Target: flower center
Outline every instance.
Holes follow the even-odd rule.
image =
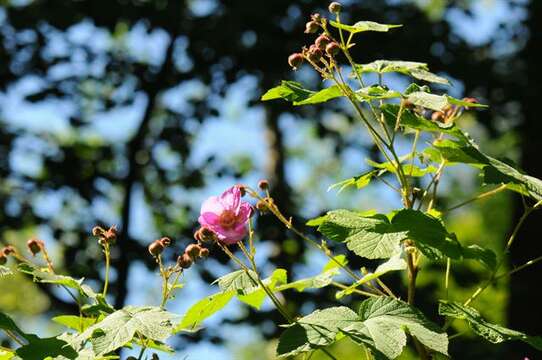
[[[235,215],[233,211],[229,210],[224,210],[221,214],[219,218],[219,222],[221,227],[228,229],[233,228],[237,220]]]

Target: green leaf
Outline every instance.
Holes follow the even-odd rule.
[[[48,358],[52,358],[61,357],[69,359],[76,359],[78,356],[77,352],[65,341],[56,337],[44,338],[40,338],[34,335],[29,335],[27,338],[28,344],[22,346],[15,351],[16,355],[25,360],[42,360]]]
[[[6,350],[8,349],[0,349],[0,360],[11,360],[14,356],[15,354],[11,351]]]
[[[0,265],[0,277],[11,275],[13,275],[13,273],[10,268],[2,265]]]
[[[416,130],[431,132],[440,132],[451,135],[457,138],[457,139],[466,141],[467,139],[464,133],[454,124],[443,124],[438,122],[434,122],[416,114],[408,109],[402,109],[401,116],[400,125],[404,127]],[[380,107],[387,123],[395,127],[400,106],[393,104],[385,104]]]
[[[356,33],[368,31],[384,32],[388,32],[390,29],[400,27],[403,25],[397,25],[381,24],[376,22],[368,21],[360,21],[352,25],[348,25],[336,22],[337,21],[330,21],[329,23],[336,28],[348,31],[355,34]]]
[[[406,330],[431,350],[447,355],[448,339],[446,334],[436,325],[427,319],[420,311],[401,301],[387,297],[380,297],[363,300],[358,314],[346,307],[334,307],[316,311],[300,319],[281,334],[277,350],[278,357],[290,356],[328,346],[344,335],[350,337],[353,341],[368,346],[375,353],[392,359],[400,355],[406,343]]]
[[[355,186],[357,189],[361,189],[369,185],[373,177],[377,176],[379,172],[374,170],[362,174],[342,181],[329,186],[328,191],[333,189],[338,188],[338,193],[342,192],[345,189],[351,186]],[[320,225],[314,222],[310,224],[308,221],[307,225],[312,226]]]
[[[92,298],[96,298],[97,294],[87,285],[83,285],[83,278],[78,280],[73,278],[69,276],[62,275],[58,275],[47,271],[44,271],[37,267],[28,263],[22,263],[22,262],[18,264],[18,269],[20,272],[32,275],[35,282],[47,283],[64,286],[77,290],[81,296]]]
[[[214,281],[213,284],[217,282],[222,292],[234,291],[238,294],[243,295],[255,290],[259,286],[256,280],[258,276],[254,271],[250,270],[250,275],[243,270],[237,270],[221,277]]]
[[[447,334],[441,330],[438,326],[427,319],[420,311],[404,302],[388,297],[379,297],[377,298],[370,298],[362,302],[359,311],[360,321],[344,331],[355,341],[374,347],[388,358],[393,359],[400,355],[406,343],[406,330],[429,349],[447,355],[448,341]],[[368,343],[367,339],[372,339]]]
[[[289,289],[294,289],[301,292],[309,288],[322,288],[329,285],[332,281],[335,276],[339,275],[340,272],[339,267],[340,269],[339,263],[344,267],[347,263],[346,257],[343,255],[339,255],[334,257],[335,261],[331,260],[324,266],[321,273],[315,276],[307,278],[300,279],[296,281],[279,286],[274,290],[279,291],[283,291]]]
[[[487,266],[491,270],[495,270],[497,263],[497,258],[496,254],[492,251],[488,249],[483,248],[477,245],[471,245],[463,248],[463,258],[468,259],[476,260],[482,263]]]
[[[89,327],[96,323],[96,319],[92,318],[82,317],[71,315],[61,315],[52,318],[52,321],[65,326],[78,332],[82,332]]]
[[[412,164],[403,164],[402,167],[404,172],[407,176],[416,177],[422,177],[430,173],[434,173],[438,170],[433,166],[428,166],[424,168],[420,168],[419,166]],[[375,168],[380,169],[387,171],[391,173],[396,173],[397,171],[396,167],[391,162],[379,163],[373,161],[369,159],[366,159],[366,162],[371,166]],[[402,161],[405,159],[399,159]]]
[[[263,101],[273,100],[282,98],[290,102],[301,101],[311,96],[315,92],[305,89],[300,83],[292,81],[282,81],[280,85],[269,90],[260,98]]]
[[[2,312],[0,312],[0,329],[8,331],[13,332],[24,338],[26,338],[27,334],[21,330],[13,320],[7,315]]]
[[[509,329],[496,324],[493,324],[485,320],[476,309],[456,302],[450,302],[441,300],[439,304],[439,314],[445,316],[452,317],[458,319],[466,320],[473,331],[480,336],[492,343],[500,343],[506,341],[519,340],[524,342],[539,350],[542,350],[542,337],[529,336],[521,332]]]
[[[401,259],[399,255],[395,255],[387,261],[379,265],[373,273],[369,273],[365,275],[358,281],[347,288],[336,293],[336,298],[339,299],[345,296],[352,294],[356,288],[366,283],[376,279],[392,271],[396,271],[405,270],[407,266],[406,262],[402,259]]]
[[[488,164],[489,162],[486,156],[481,153],[477,148],[471,145],[466,145],[465,142],[455,141],[448,139],[444,139],[440,140],[433,141],[433,147],[428,149],[436,149],[439,154],[439,158],[432,157],[433,159],[438,161],[445,160],[449,163],[463,163],[478,167],[482,167]]]
[[[142,307],[128,306],[109,315],[99,322],[89,327],[80,335],[76,338],[80,343],[90,339],[94,351],[96,355],[100,356],[115,350],[123,346],[132,340],[136,332],[141,335],[152,340],[163,341],[171,336],[173,328],[173,321],[177,316],[158,307]]]
[[[359,89],[354,93],[359,101],[367,101],[384,99],[397,98],[401,97],[401,93],[396,91],[385,88],[378,85],[374,85]]]
[[[267,294],[263,288],[259,285],[255,288],[253,288],[243,294],[237,294],[237,298],[241,301],[259,310]],[[267,278],[262,280],[266,287],[271,291],[279,291],[277,288],[278,285],[287,283],[287,273],[285,269],[279,269],[275,269],[271,276]]]
[[[419,92],[413,92],[408,94],[407,99],[409,101],[415,105],[419,106],[436,111],[442,111],[450,105],[454,105],[463,107],[467,107],[484,108],[488,106],[482,104],[467,102],[462,100],[456,99],[448,95],[438,95],[432,94],[425,92],[421,91]]]
[[[433,260],[438,260],[447,257],[454,259],[460,259],[462,255],[462,250],[459,243],[453,234],[448,233],[441,221],[434,217],[417,210],[409,209],[403,209],[395,214],[392,220],[392,223],[397,231],[401,231],[405,232],[407,237],[414,242],[420,251],[429,258]]]
[[[308,97],[301,100],[296,100],[293,104],[297,106],[300,105],[305,105],[321,103],[339,97],[343,95],[338,85],[334,85],[329,87],[312,94]]]
[[[354,70],[359,74],[370,72],[375,72],[381,74],[392,72],[396,72],[411,76],[417,79],[429,82],[448,85],[450,84],[448,80],[430,72],[428,68],[427,64],[418,62],[406,61],[377,60],[367,64],[355,64]]]
[[[277,348],[277,354],[279,357],[292,356],[304,352],[310,351],[333,343],[339,333],[341,328],[347,328],[354,322],[359,321],[358,315],[348,307],[333,307],[316,311],[300,319],[293,325],[289,327],[281,334]]]
[[[184,316],[180,324],[174,330],[175,333],[183,330],[187,330],[191,331],[196,329],[204,320],[220,310],[228,304],[235,294],[235,291],[229,291],[227,292],[219,292],[204,298],[192,305]]]
[[[317,229],[327,237],[332,240],[340,242],[346,242],[347,247],[357,255],[371,259],[385,258],[389,258],[397,252],[400,241],[406,238],[407,231],[399,231],[391,224],[386,216],[382,215],[378,215],[367,217],[361,216],[353,212],[346,210],[336,210],[327,213],[325,220]]]

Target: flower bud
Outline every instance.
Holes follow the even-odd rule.
[[[5,255],[1,254],[0,255],[0,265],[3,265],[7,263],[7,257]]]
[[[111,244],[115,242],[117,237],[117,233],[118,233],[117,229],[115,225],[113,225],[105,232],[103,236],[105,241],[106,241]]]
[[[267,190],[269,188],[269,184],[268,180],[264,179],[263,179],[258,182],[258,187],[262,190]]]
[[[156,257],[162,253],[165,247],[164,246],[160,240],[155,240],[155,241],[151,243],[148,247],[148,250],[151,255],[155,257]]]
[[[339,44],[335,42],[332,42],[328,44],[325,49],[327,54],[331,57],[332,57],[339,53],[340,49],[340,48]]]
[[[315,41],[315,46],[321,50],[325,50],[326,46],[331,42],[331,40],[327,35],[323,34],[322,33]]]
[[[205,248],[201,248],[200,252],[199,253],[199,257],[202,258],[206,258],[208,257],[210,252],[209,249]]]
[[[478,100],[476,98],[470,97],[467,97],[463,98],[463,101],[470,103],[478,103]]]
[[[342,5],[340,3],[336,2],[332,2],[329,6],[328,8],[329,12],[336,14],[339,13],[342,9]]]
[[[315,23],[320,23],[322,19],[321,15],[319,13],[315,13],[310,16],[312,21],[317,22]]]
[[[4,247],[1,252],[4,256],[9,256],[11,254],[15,253],[16,251],[14,247],[10,245],[8,245]]]
[[[171,245],[171,239],[168,237],[163,237],[157,241],[160,241],[164,247],[167,247]]]
[[[42,240],[31,238],[33,239],[31,239],[27,241],[27,247],[30,253],[34,256],[39,253],[40,253],[44,245],[43,241],[40,241]]]
[[[196,244],[190,244],[185,248],[185,252],[184,253],[188,255],[192,260],[196,260],[199,256],[201,249],[202,249],[201,246],[200,246]]]
[[[92,232],[93,236],[99,237],[100,236],[104,236],[102,235],[106,232],[105,231],[102,227],[98,226],[94,226],[96,227],[93,227]]]
[[[442,122],[444,119],[444,113],[439,111],[434,111],[431,116],[431,120],[435,122]]]
[[[300,53],[293,53],[295,54],[291,54],[288,58],[288,63],[295,71],[303,62],[304,58],[302,54]]]
[[[184,253],[184,254],[178,257],[177,262],[178,266],[182,268],[183,269],[188,269],[193,263],[193,261],[187,253]]]
[[[242,197],[246,195],[246,186],[243,184],[237,184],[236,186],[239,190]]]
[[[307,55],[308,59],[313,62],[319,62],[322,56],[322,51],[317,47],[314,44],[310,46]]]
[[[304,32],[308,34],[317,32],[319,28],[319,24],[315,21],[311,21],[306,23],[306,27]]]
[[[204,243],[213,243],[217,241],[218,239],[216,233],[210,229],[206,227],[202,227],[194,234],[194,238],[199,242]]]
[[[259,200],[256,205],[256,209],[262,213],[264,213],[268,211],[268,207],[267,203],[263,200]]]

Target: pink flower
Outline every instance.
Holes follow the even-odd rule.
[[[213,231],[217,236],[219,241],[225,244],[233,244],[241,240],[246,236],[248,231],[247,224],[252,212],[252,206],[247,202],[241,201],[241,190],[236,186],[227,189],[220,197],[213,196],[207,199],[202,205],[199,219],[198,220],[202,227],[206,227]]]

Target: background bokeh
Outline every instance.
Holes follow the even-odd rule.
[[[117,306],[158,302],[160,284],[146,247],[155,237],[172,236],[177,252],[191,242],[201,201],[238,182],[254,185],[262,177],[272,182],[272,193],[279,206],[300,223],[335,207],[389,211],[401,203],[378,182],[361,192],[346,191],[339,194],[326,190],[331,184],[366,170],[364,158],[377,156],[371,142],[342,101],[297,109],[284,102],[260,103],[259,96],[282,79],[298,79],[315,90],[323,84],[307,66],[294,73],[285,62],[288,55],[313,40],[303,32],[304,24],[312,12],[327,14],[327,2],[306,0],[74,0],[1,0],[0,4],[0,242],[22,246],[34,234],[45,241],[60,271],[86,278],[97,290],[101,286],[104,265],[99,246],[89,235],[92,226],[117,224],[121,234],[113,252],[113,281],[110,300]],[[427,62],[432,70],[451,79],[453,96],[475,96],[492,107],[487,111],[465,115],[461,123],[491,155],[511,158],[533,176],[542,177],[539,106],[542,93],[542,0],[345,0],[345,21],[368,20],[405,25],[389,34],[360,35],[354,56],[360,63],[382,58]],[[205,331],[176,337],[169,342],[180,351],[173,358],[202,359],[272,359],[279,315],[268,305],[260,313],[234,303],[206,323]],[[542,334],[542,292],[537,290],[540,271],[533,267],[498,283],[475,303],[486,318],[535,335]],[[49,335],[61,330],[47,320],[47,316],[76,310],[69,298],[58,289],[34,284],[27,277],[0,278],[0,310],[14,315],[26,329]],[[462,242],[481,244],[499,251],[522,205],[515,196],[504,194],[452,213],[448,220]],[[286,268],[293,279],[316,273],[326,259],[308,249],[270,217],[257,218],[259,259],[266,274],[276,267]],[[207,284],[234,268],[218,250],[188,272],[185,287],[168,308],[180,314],[198,299],[217,290]],[[459,359],[536,359],[540,356],[520,343],[490,346],[468,333],[453,340],[450,353]],[[446,196],[438,200],[442,208],[475,195],[479,179],[469,169],[458,167],[447,173],[443,182]],[[538,226],[541,214],[531,216],[510,254],[510,267],[540,255]],[[419,302],[427,314],[435,315],[434,301],[444,294],[441,264],[434,264],[421,272]],[[488,274],[475,264],[454,265],[450,292],[461,300]],[[286,293],[289,303],[299,314],[336,303],[333,291]],[[356,358],[357,349],[342,341],[334,351],[345,358]],[[398,88],[407,86],[404,78],[390,76],[385,79]],[[375,266],[352,257],[353,266]],[[353,305],[358,300],[346,298],[340,301]],[[402,292],[400,277],[392,280]],[[167,254],[173,262],[175,250]],[[457,322],[459,332],[467,330]]]

